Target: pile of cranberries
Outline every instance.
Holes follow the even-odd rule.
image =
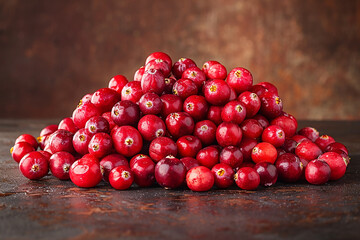
[[[218,188],[227,188],[235,184],[242,189],[253,190],[260,186],[273,186],[278,179],[284,182],[294,182],[305,180],[312,184],[321,184],[341,178],[345,173],[349,160],[347,147],[327,135],[319,135],[318,131],[310,126],[297,131],[297,120],[291,115],[283,111],[283,103],[275,86],[267,81],[253,85],[253,76],[247,69],[240,67],[234,68],[228,73],[225,67],[217,61],[207,61],[200,69],[192,59],[182,58],[173,64],[171,59],[166,53],[156,52],[148,56],[143,67],[139,68],[134,75],[134,80],[130,82],[123,75],[116,75],[110,80],[108,88],[103,88],[84,96],[70,117],[65,118],[57,125],[50,125],[41,130],[40,135],[37,139],[29,134],[19,136],[11,150],[11,154],[23,175],[30,179],[39,179],[47,175],[50,169],[52,175],[61,180],[69,179],[79,187],[93,187],[103,180],[110,183],[114,189],[129,189],[134,183],[140,187],[149,187],[157,184],[167,189],[172,189],[187,185],[192,191],[209,191],[214,185]]]

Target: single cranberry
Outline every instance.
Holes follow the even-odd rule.
[[[211,170],[203,166],[199,166],[191,169],[187,172],[186,177],[186,182],[188,187],[193,191],[201,192],[202,191],[207,191],[211,189],[214,184],[215,180],[214,175],[211,171]]]
[[[180,97],[172,94],[165,94],[160,97],[163,104],[162,106],[161,115],[164,119],[170,114],[176,112],[181,112],[183,107],[183,102]]]
[[[227,103],[223,108],[221,113],[221,117],[224,122],[232,122],[236,124],[239,124],[243,122],[246,116],[246,109],[241,103],[241,102],[235,100]]]
[[[61,130],[58,130],[52,134],[51,135],[49,139],[49,147],[52,154],[53,152],[53,154],[60,151],[65,151],[71,153],[75,152],[74,151],[72,140],[73,138],[73,134],[70,132],[69,131],[60,129]]]
[[[321,160],[316,159],[314,160],[310,161],[305,170],[305,177],[308,182],[312,184],[318,185],[323,184],[329,181],[331,174],[331,170],[329,166],[326,162]]]
[[[85,103],[81,103],[74,111],[72,115],[72,118],[76,126],[80,129],[80,128],[84,128],[86,123],[88,120],[89,119],[94,116],[99,116],[101,115],[101,111],[95,105],[90,102],[83,102]]]
[[[121,75],[116,75],[109,81],[108,88],[109,88],[114,90],[120,94],[121,97],[121,92],[124,86],[128,83],[128,79],[125,76]]]
[[[142,77],[145,71],[145,67],[143,66],[141,67],[135,72],[134,77],[134,81],[141,82]]]
[[[271,144],[266,142],[260,142],[262,143],[258,143],[253,149],[251,155],[252,160],[256,163],[263,162],[268,162],[272,164],[276,161],[277,157],[277,151],[275,147]]]
[[[140,159],[147,158],[151,160],[152,162],[152,160],[148,155],[140,153],[141,154],[138,154],[132,157],[130,160],[129,165],[131,169],[137,160],[138,161]]]
[[[278,95],[278,91],[276,87],[274,86],[276,85],[274,85],[269,82],[261,82],[255,85],[259,85],[265,87],[268,91],[269,92],[273,93],[277,95]]]
[[[184,182],[186,173],[186,170],[184,166],[180,160],[174,157],[170,158],[165,158],[161,160],[156,164],[155,169],[155,178],[159,185],[167,189],[173,189],[178,187]]]
[[[22,158],[27,154],[31,152],[35,151],[34,147],[30,144],[26,142],[17,142],[10,150],[10,154],[11,152],[12,157],[15,161],[19,163]]]
[[[161,72],[164,77],[166,77],[170,75],[171,71],[171,67],[167,62],[162,59],[161,59],[157,58],[159,59],[154,59],[148,62],[145,66],[145,71],[144,75],[145,75],[147,71],[153,69]]]
[[[144,72],[141,82],[141,87],[143,91],[143,93],[151,92],[161,95],[164,90],[165,86],[165,78],[163,74],[160,70],[155,70],[157,69],[150,68]]]
[[[251,156],[253,148],[258,144],[258,141],[255,139],[243,136],[241,143],[239,144],[239,148],[240,150],[243,154],[243,160],[246,161],[252,161]]]
[[[220,153],[219,149],[213,146],[209,146],[200,150],[197,154],[196,158],[199,164],[208,168],[209,169],[210,169],[219,162],[219,157]]]
[[[343,143],[336,142],[332,142],[334,143],[330,143],[325,149],[325,152],[332,152],[336,150],[340,150],[347,154],[348,156],[348,150],[345,145],[341,144]]]
[[[206,76],[209,79],[220,79],[225,80],[227,76],[227,72],[226,67],[219,63],[218,64],[214,64],[209,67],[207,71]]]
[[[211,170],[212,174],[213,172],[216,187],[224,189],[225,188],[227,188],[233,185],[234,183],[234,175],[235,173],[232,167],[225,163],[218,163],[220,164],[216,164]]]
[[[143,142],[141,135],[138,130],[133,127],[129,126],[122,126],[118,128],[113,132],[112,137],[113,143],[116,151],[126,157],[130,157],[140,152],[142,148]]]
[[[167,137],[160,137],[153,140],[150,145],[149,150],[150,157],[156,162],[157,162],[166,157],[170,155],[175,156],[177,156],[177,146],[175,142],[171,139]]]
[[[174,83],[172,92],[174,93],[172,94],[179,96],[183,100],[190,96],[195,95],[198,93],[198,90],[196,85],[192,80],[188,79],[180,79]]]
[[[223,105],[228,102],[228,100],[230,96],[231,91],[229,85],[223,80],[219,79],[215,79],[206,83],[204,89],[204,95],[206,99],[210,104],[215,105]]]
[[[256,170],[260,177],[260,184],[263,186],[268,187],[273,185],[277,182],[278,174],[277,169],[273,164],[266,162],[259,162],[261,163],[257,163],[254,168]]]
[[[125,166],[129,167],[129,164],[127,159],[123,156],[115,153],[116,154],[110,154],[105,157],[101,159],[100,164],[102,171],[102,177],[104,181],[108,182],[109,180],[109,175],[112,169],[119,166]]]
[[[291,153],[286,153],[282,155],[276,160],[276,161],[275,165],[277,169],[279,176],[280,179],[285,182],[294,182],[298,181],[301,177],[303,172],[303,165],[300,160],[297,156]]]
[[[167,63],[171,68],[172,64],[172,61],[170,57],[170,56],[165,53],[161,52],[155,52],[151,54],[147,57],[147,58],[145,62],[145,65],[149,63],[151,61],[155,59],[161,59]]]
[[[255,115],[252,119],[254,119],[258,121],[263,128],[263,129],[267,128],[270,124],[268,120],[263,115],[259,114]]]
[[[336,142],[335,141],[334,138],[330,137],[332,136],[327,135],[324,135],[320,136],[320,137],[316,139],[315,144],[317,144],[323,152],[324,150],[325,152],[326,147],[332,143]]]
[[[188,135],[187,136],[183,136],[178,139],[176,143],[177,145],[178,152],[181,157],[195,157],[198,152],[202,149],[202,145],[200,140],[196,136]]]
[[[242,103],[243,107],[244,105],[246,109],[246,117],[249,118],[254,117],[259,111],[261,106],[261,102],[260,99],[257,94],[249,91],[244,91],[246,92],[242,92],[238,97],[237,100]]]
[[[118,190],[125,190],[129,188],[132,184],[134,180],[134,177],[129,167],[127,166],[118,166],[111,170],[111,171],[109,175],[109,179],[110,185],[114,188]]]
[[[71,154],[67,152],[57,152],[50,157],[49,162],[50,169],[53,175],[57,178],[61,180],[65,180],[70,179],[69,172],[71,166],[75,161],[75,157]]]
[[[88,148],[89,143],[93,135],[93,134],[88,131],[87,129],[83,128],[81,129],[80,129],[74,134],[73,139],[73,146],[76,152],[82,155],[89,153]]]
[[[216,139],[216,131],[217,127],[216,126],[212,121],[208,120],[202,120],[204,121],[197,122],[195,125],[194,132],[194,136],[198,137],[200,140],[203,146],[207,146],[213,143]]]
[[[209,106],[205,98],[205,97],[198,95],[194,95],[187,97],[183,104],[183,111],[188,113],[195,121],[199,121],[204,119],[206,118],[209,107]]]
[[[273,119],[277,117],[282,113],[283,105],[281,98],[277,95],[274,94],[270,92],[266,92],[260,96],[261,104],[260,113],[261,113],[266,117],[270,119]]]
[[[27,178],[32,180],[36,180],[46,176],[49,170],[48,161],[45,156],[38,152],[34,151],[25,155],[21,160],[19,164],[19,168],[23,175]]]
[[[59,123],[58,128],[59,129],[67,130],[68,131],[74,134],[78,129],[73,120],[71,119],[73,118],[67,117],[69,118],[65,118]]]
[[[166,127],[164,121],[155,115],[150,115],[150,114],[142,117],[138,123],[138,130],[141,134],[144,140],[149,141],[151,141],[158,137],[160,137],[164,136],[166,131]]]
[[[304,136],[300,135],[295,135],[290,138],[293,140],[298,144],[299,144],[303,142],[311,142],[311,140]]]
[[[132,166],[131,167],[131,171],[133,172],[135,183],[140,187],[147,187],[152,186],[155,182],[155,164],[151,159],[150,157],[146,156],[143,158],[138,158],[138,160],[134,162]]]
[[[109,130],[111,131],[116,125],[114,121],[112,120],[111,116],[111,112],[106,112],[101,115],[101,116],[106,119],[109,125]]]
[[[230,87],[231,87],[236,91],[237,95],[245,91],[248,91],[251,87],[253,83],[253,77],[251,73],[246,69],[241,67],[237,67],[237,68],[232,69],[227,77],[227,81]]]
[[[53,133],[57,130],[58,130],[58,125],[54,124],[53,125],[49,125],[42,129],[40,132],[39,136],[44,136],[49,135]]]
[[[216,139],[219,145],[223,147],[230,146],[232,145],[235,146],[239,145],[241,141],[242,137],[242,131],[238,125],[233,123],[227,122],[223,122],[217,127],[216,134]]]
[[[345,174],[347,165],[348,163],[345,158],[344,158],[339,154],[335,152],[327,152],[321,155],[320,155],[318,159],[321,160],[325,161],[329,166],[331,170],[330,180],[337,180],[339,179]]]
[[[100,116],[94,116],[87,121],[85,127],[91,134],[95,134],[101,132],[107,133],[110,131],[110,127],[109,123],[104,117]]]
[[[243,154],[238,147],[232,146],[228,146],[224,148],[223,148],[221,152],[220,153],[220,158],[219,156],[220,163],[223,163],[228,165],[232,168],[234,169],[239,168],[243,161]]]
[[[195,158],[191,157],[184,157],[179,160],[182,162],[186,169],[186,171],[188,171],[193,168],[201,165],[199,163]]]
[[[235,181],[239,188],[246,190],[254,190],[259,186],[260,182],[260,177],[256,170],[250,167],[241,167],[237,172],[234,177]]]
[[[207,115],[207,119],[210,120],[217,125],[221,124],[222,122],[221,114],[223,107],[221,106],[210,106]]]
[[[113,146],[112,139],[110,135],[106,133],[100,132],[101,133],[96,133],[91,139],[89,143],[88,148],[89,153],[93,155],[98,158],[102,158],[107,155],[110,154],[111,151]]]
[[[131,101],[127,100],[124,100],[120,101],[114,105],[111,111],[111,116],[114,122],[119,126],[127,125],[136,126],[140,118],[140,109],[138,105]]]
[[[262,140],[263,142],[267,142],[271,144],[275,147],[279,147],[283,145],[285,141],[285,135],[284,130],[280,127],[276,125],[270,125],[269,127],[265,128],[262,134]]]
[[[186,69],[183,73],[181,78],[189,79],[193,81],[197,87],[199,92],[200,90],[201,92],[202,87],[206,80],[206,76],[205,74],[200,68],[196,67],[193,67]]]
[[[219,64],[219,62],[211,60],[212,61],[208,61],[203,64],[202,69],[202,70],[205,74],[207,77],[208,71],[210,68],[211,67],[216,64]]]
[[[301,129],[298,132],[298,134],[306,137],[312,141],[315,142],[319,137],[319,133],[315,128],[311,127],[305,127]]]
[[[177,113],[172,113],[167,116],[165,123],[169,133],[176,139],[180,138],[181,136],[190,135],[193,133],[194,127],[194,121],[190,115],[188,113],[184,112],[175,112]]]
[[[92,95],[91,102],[92,103],[103,113],[103,112],[107,112],[111,110],[114,104],[121,100],[121,94],[114,90],[110,88],[102,88],[98,90]]]
[[[84,155],[82,158],[76,161],[71,165],[69,173],[70,178],[73,183],[79,187],[87,188],[94,187],[101,181],[102,177],[100,166],[100,165],[96,158],[91,156],[92,155]]]
[[[139,105],[140,109],[143,114],[153,114],[155,115],[160,113],[162,108],[163,103],[158,95],[154,93],[149,92],[147,93],[146,93],[141,97],[139,101]]]
[[[281,127],[285,134],[285,136],[290,138],[291,137],[296,133],[297,127],[297,123],[296,119],[295,121],[289,117],[285,116],[279,116],[271,121],[271,125],[276,125],[280,127]]]
[[[16,144],[20,142],[24,142],[28,143],[36,150],[38,147],[38,143],[35,137],[29,134],[24,134],[20,135],[15,141],[15,145]]]
[[[282,147],[285,151],[285,152],[290,153],[295,153],[295,149],[296,149],[298,143],[294,140],[290,138],[286,138]]]
[[[140,99],[144,92],[143,91],[141,86],[141,82],[137,81],[133,81],[128,83],[123,87],[121,94],[121,100],[129,100],[135,103],[137,103]]]
[[[192,67],[196,67],[196,63],[192,60],[188,58],[181,58],[176,62],[175,62],[172,68],[172,72],[174,76],[178,79],[181,78],[182,75],[185,70]]]
[[[261,135],[263,131],[263,129],[259,122],[257,120],[253,119],[245,119],[240,125],[241,131],[242,129],[243,136],[250,138],[259,138]]]
[[[310,141],[304,141],[297,145],[296,149],[295,150],[295,154],[299,157],[308,160],[313,160],[315,159],[322,154],[322,152],[320,148],[314,143]]]
[[[165,78],[165,86],[163,94],[172,94],[172,90],[175,83],[177,81],[175,77],[172,76],[168,78]]]

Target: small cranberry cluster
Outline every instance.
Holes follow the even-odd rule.
[[[149,187],[156,183],[165,188],[173,189],[182,186],[185,182],[192,191],[209,191],[214,185],[218,188],[227,188],[235,184],[244,190],[255,190],[259,185],[272,186],[279,179],[284,182],[295,182],[305,179],[312,184],[321,184],[341,178],[345,173],[349,160],[347,147],[327,135],[320,136],[316,129],[307,126],[297,132],[297,120],[291,115],[283,111],[283,104],[276,87],[272,83],[264,82],[253,85],[253,76],[247,69],[240,67],[235,68],[228,73],[225,67],[217,61],[207,61],[200,70],[192,59],[182,58],[173,64],[171,59],[166,53],[156,52],[147,57],[145,65],[136,71],[133,81],[129,82],[123,75],[114,76],[110,81],[108,88],[102,88],[91,94],[86,94],[73,112],[72,117],[65,118],[57,125],[51,125],[44,128],[37,139],[26,133],[17,138],[11,153],[14,160],[19,163],[20,172],[29,179],[39,179],[47,175],[50,169],[52,175],[62,180],[69,179],[79,187],[94,187],[103,179],[116,189],[128,189],[134,182],[141,187]]]

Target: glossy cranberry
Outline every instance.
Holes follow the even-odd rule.
[[[260,177],[260,185],[267,187],[274,185],[276,183],[278,176],[277,168],[272,164],[267,162],[260,162],[255,165],[254,168],[259,175]]]
[[[198,90],[196,85],[192,80],[188,79],[180,79],[174,83],[172,92],[174,93],[172,94],[179,96],[183,100],[190,96],[195,95],[198,93]]]
[[[240,125],[241,131],[242,129],[243,136],[250,138],[259,138],[261,135],[263,131],[263,129],[259,122],[257,120],[253,119],[245,119]]]
[[[116,154],[110,154],[101,159],[100,164],[100,165],[102,169],[102,177],[104,181],[108,182],[109,180],[109,175],[112,169],[119,166],[125,166],[129,167],[129,164],[127,159],[123,156],[115,153]]]
[[[107,112],[111,110],[114,104],[121,100],[121,94],[114,90],[110,88],[102,88],[98,90],[92,95],[91,102],[92,103],[103,113],[103,112]]]
[[[207,115],[207,119],[210,120],[217,125],[221,124],[222,122],[221,114],[223,107],[221,106],[210,106]]]
[[[219,149],[213,146],[209,146],[200,150],[197,154],[196,158],[199,164],[208,168],[209,169],[210,169],[219,162],[219,159],[220,153]]]
[[[183,111],[188,113],[195,121],[199,121],[204,119],[206,118],[209,107],[209,106],[205,98],[205,97],[198,95],[194,95],[187,97],[183,104]]]
[[[316,159],[314,160],[310,161],[305,170],[305,177],[308,182],[312,184],[319,185],[323,184],[329,181],[331,174],[331,170],[329,166],[326,162],[321,160]]]
[[[157,94],[149,92],[147,93],[146,93],[141,97],[139,101],[139,105],[140,109],[143,114],[153,114],[155,115],[160,113],[162,108],[162,104],[163,104],[160,98]]]
[[[145,71],[145,67],[143,66],[141,67],[135,72],[134,77],[134,81],[141,82],[142,77]]]
[[[229,85],[223,80],[219,79],[215,79],[210,81],[205,84],[204,91],[204,95],[207,101],[208,102],[213,105],[217,105],[218,106],[226,104],[230,96],[231,91]]]
[[[260,182],[260,177],[256,170],[250,167],[241,167],[234,176],[235,182],[239,188],[246,190],[254,190],[259,186]]]
[[[15,161],[19,163],[22,158],[27,154],[31,152],[35,151],[34,147],[30,144],[26,142],[17,142],[10,150],[10,154],[11,152],[12,157]]]
[[[202,145],[200,140],[196,137],[191,135],[186,135],[188,136],[183,136],[178,139],[176,143],[177,145],[178,152],[181,157],[196,157],[196,154],[202,149]]]
[[[140,158],[136,161],[134,163],[131,168],[132,173],[133,172],[135,183],[140,187],[147,187],[152,186],[155,182],[155,164],[151,159],[151,158],[146,156],[145,158]]]
[[[141,86],[143,91],[143,93],[152,92],[156,94],[161,95],[164,90],[165,86],[165,78],[163,74],[160,70],[157,70],[152,68],[147,70],[146,70],[143,75],[141,82]]]
[[[219,145],[223,147],[230,146],[232,145],[235,146],[239,145],[241,141],[242,137],[242,131],[238,125],[233,123],[227,122],[223,122],[217,127],[216,134],[216,139]]]
[[[285,152],[290,153],[295,153],[295,149],[296,149],[298,143],[295,140],[288,138],[287,139],[286,138],[282,147],[285,151]]]
[[[199,166],[191,169],[187,172],[186,177],[186,182],[188,187],[193,191],[201,192],[210,190],[214,184],[215,180],[214,175],[211,171],[211,170],[203,166]]]
[[[318,137],[319,139],[319,133],[315,128],[311,127],[305,127],[301,129],[298,132],[298,134],[306,137],[312,141],[315,142]]]
[[[194,136],[198,137],[200,140],[203,146],[207,146],[213,143],[216,139],[216,131],[217,127],[216,126],[212,121],[208,120],[202,120],[204,121],[197,122],[195,125],[194,132]]]
[[[28,143],[36,150],[38,147],[38,143],[35,137],[29,134],[24,134],[20,135],[15,141],[15,145],[16,144],[20,142],[24,142]]]
[[[113,145],[111,136],[109,134],[100,132],[102,133],[96,133],[91,139],[89,143],[88,148],[89,153],[100,159],[107,155],[111,152]]]
[[[140,153],[141,154],[138,154],[132,157],[130,160],[129,165],[131,169],[137,160],[138,161],[140,159],[147,158],[151,160],[152,162],[152,160],[148,155]]]
[[[277,117],[282,113],[283,105],[281,98],[279,96],[269,92],[266,92],[260,96],[261,104],[260,113],[262,114],[269,119],[273,119]]]
[[[183,73],[181,78],[189,79],[193,81],[197,87],[199,92],[200,90],[201,92],[202,87],[206,80],[206,78],[205,74],[200,68],[196,67],[193,67],[186,69]]]
[[[172,90],[175,83],[177,81],[175,77],[171,76],[173,77],[165,78],[164,82],[165,80],[165,86],[163,94],[172,94]]]
[[[184,157],[179,160],[182,162],[186,169],[186,171],[188,171],[193,168],[199,166],[200,166],[200,165],[196,159],[192,157]]]
[[[140,109],[138,105],[131,101],[127,100],[124,100],[120,101],[114,105],[111,111],[111,116],[114,122],[119,126],[127,125],[136,126],[140,118]]]
[[[286,153],[282,155],[276,160],[276,161],[275,165],[278,171],[279,177],[282,181],[287,182],[295,182],[299,180],[302,175],[303,171],[303,166],[299,158],[295,155],[291,153]]]
[[[180,138],[181,136],[190,135],[193,133],[194,127],[194,121],[190,115],[188,113],[184,112],[175,112],[177,113],[172,113],[167,116],[165,123],[169,133],[176,139]]]
[[[211,60],[212,61],[208,61],[203,64],[202,69],[202,70],[205,74],[207,77],[208,71],[210,68],[211,67],[216,64],[219,64],[219,62]]]
[[[233,185],[234,183],[234,175],[235,173],[232,167],[225,163],[218,163],[220,164],[216,164],[211,170],[212,174],[213,172],[216,187],[224,189],[229,187]]]
[[[95,186],[101,181],[102,177],[100,166],[99,162],[92,157],[89,157],[85,155],[84,157],[76,161],[71,165],[69,173],[71,181],[76,185],[80,187],[87,188],[93,187]]]
[[[342,151],[348,155],[348,150],[345,145],[341,144],[343,143],[336,142],[332,142],[334,143],[330,143],[325,149],[325,152],[332,152],[337,150],[341,150]]]
[[[180,97],[172,94],[165,94],[160,97],[163,104],[162,106],[161,115],[163,118],[164,119],[170,114],[176,112],[181,112],[183,107],[183,102]]]
[[[57,129],[58,131],[58,125],[54,124],[53,125],[49,125],[42,129],[40,132],[39,136],[44,136],[54,133]]]
[[[238,101],[234,100],[227,103],[223,108],[221,113],[221,117],[224,122],[231,122],[237,124],[239,124],[243,122],[246,116],[246,108]]]
[[[242,104],[246,109],[246,117],[249,118],[250,118],[256,115],[259,111],[261,106],[261,102],[259,96],[258,98],[257,94],[249,91],[244,91],[246,92],[242,92],[238,97],[237,100],[242,103]]]
[[[213,64],[209,67],[207,71],[206,76],[209,79],[220,79],[225,80],[227,76],[227,72],[226,67],[219,63],[217,64]]]
[[[250,138],[244,136],[242,139],[241,143],[239,144],[239,148],[240,150],[243,154],[243,160],[246,161],[252,161],[251,156],[253,148],[258,144],[258,141],[256,139]]]
[[[289,117],[287,116],[279,116],[271,121],[271,125],[276,125],[282,128],[284,132],[286,137],[292,137],[296,133],[297,127],[297,123],[296,119],[295,121]]]
[[[334,152],[340,154],[340,156],[342,156],[344,160],[347,164],[347,166],[350,162],[350,157],[343,151],[339,149],[334,149],[330,152]]]
[[[133,81],[128,83],[123,87],[121,94],[121,100],[128,100],[133,102],[136,103],[139,101],[144,92],[143,91],[141,86],[141,82],[137,81]]]
[[[159,59],[154,59],[148,62],[145,66],[145,73],[144,73],[145,75],[147,71],[151,69],[153,69],[161,72],[164,77],[166,77],[170,75],[171,71],[171,66],[169,66],[167,62],[163,60],[158,58]]]
[[[276,87],[272,83],[268,82],[262,82],[255,84],[258,85],[262,86],[268,90],[268,92],[274,93],[274,94],[278,95],[278,91]]]
[[[118,190],[125,190],[129,188],[132,184],[134,180],[134,177],[129,167],[127,166],[118,166],[111,170],[111,171],[109,175],[109,182],[112,187]]]
[[[52,173],[55,177],[61,180],[65,180],[70,179],[69,172],[71,166],[75,161],[75,157],[71,154],[67,152],[57,152],[50,157],[49,162],[49,166]]]
[[[76,152],[82,155],[89,153],[88,148],[89,143],[93,135],[93,134],[88,131],[87,129],[83,128],[81,129],[80,129],[74,134],[73,139],[73,146]]]
[[[114,90],[120,94],[121,97],[121,92],[124,86],[128,83],[128,79],[125,76],[121,75],[116,75],[109,81],[108,88]]]
[[[311,142],[311,140],[304,136],[300,135],[294,135],[294,136],[290,138],[293,140],[298,144],[302,143],[303,142]]]
[[[48,161],[45,156],[44,157],[41,153],[34,151],[25,155],[21,160],[19,164],[19,168],[23,175],[27,178],[32,180],[36,180],[41,178],[47,175],[49,169],[48,162]]]
[[[60,129],[61,130],[58,130],[52,134],[51,135],[49,139],[49,146],[51,153],[55,153],[61,151],[67,151],[65,152],[73,153],[74,151],[72,140],[73,138],[73,134],[70,132],[69,131]]]
[[[101,115],[101,111],[95,105],[90,102],[83,102],[85,103],[81,103],[74,111],[72,115],[72,118],[76,126],[80,129],[80,128],[84,128],[86,123],[91,117],[95,116],[99,116]]]
[[[295,150],[295,154],[299,157],[308,160],[313,160],[315,159],[322,154],[322,152],[320,148],[314,143],[310,141],[304,141],[297,145],[296,149]]]
[[[150,145],[149,150],[150,157],[156,162],[157,162],[166,157],[170,155],[175,156],[177,156],[177,146],[175,142],[171,139],[167,137],[160,137],[153,140]]]
[[[260,114],[255,115],[252,119],[254,119],[258,121],[263,128],[263,129],[267,128],[270,124],[268,120],[262,115]]]
[[[344,158],[339,154],[335,152],[327,152],[321,155],[320,155],[318,159],[326,162],[329,166],[331,170],[330,180],[337,180],[339,179],[345,174],[347,165],[348,163],[345,158]]]
[[[156,164],[155,169],[155,178],[159,185],[167,189],[173,189],[178,187],[184,182],[186,173],[186,170],[184,166],[180,160],[176,158],[172,157],[173,158],[165,158],[161,160]]]
[[[227,77],[227,81],[230,87],[231,87],[236,91],[237,95],[245,91],[248,91],[251,87],[253,83],[253,78],[251,72],[246,69],[241,67],[237,67],[237,68],[232,69]]]
[[[164,121],[155,115],[150,115],[150,114],[142,117],[139,122],[137,128],[138,130],[141,134],[144,140],[149,141],[151,141],[158,137],[160,137],[164,136],[166,131],[166,127]]]
[[[324,150],[325,152],[326,147],[332,143],[333,143],[335,142],[334,138],[330,137],[332,136],[327,135],[324,135],[320,136],[317,140],[316,138],[315,144],[317,144],[323,152]]]
[[[260,142],[262,143],[258,143],[253,149],[251,155],[252,160],[256,163],[263,162],[268,162],[272,164],[276,161],[277,155],[277,151],[275,147],[271,144],[266,142]]]
[[[280,127],[276,125],[270,125],[269,127],[265,128],[262,134],[262,140],[263,142],[267,142],[271,144],[275,147],[279,147],[283,145],[285,141],[285,135],[284,130]]]
[[[113,143],[116,151],[126,157],[131,157],[140,152],[142,148],[143,142],[141,135],[138,130],[133,127],[129,126],[122,126],[118,128],[113,132],[112,137]]]
[[[59,129],[67,130],[68,131],[74,134],[78,129],[78,127],[77,127],[72,119],[73,118],[67,117],[69,118],[65,118],[59,123],[58,128]]]
[[[101,132],[107,133],[110,131],[110,127],[109,123],[104,117],[100,116],[94,116],[87,121],[85,127],[89,132],[89,133],[94,134]]]
[[[178,79],[180,79],[182,75],[185,70],[192,67],[196,67],[196,63],[192,60],[188,58],[181,58],[176,62],[175,62],[172,68],[172,72],[174,76]]]
[[[234,146],[229,146],[224,148],[223,148],[221,152],[220,153],[220,158],[219,156],[220,163],[224,163],[228,165],[234,169],[239,168],[243,161],[243,155],[239,148]]]
[[[151,54],[147,57],[147,58],[145,62],[145,65],[149,63],[151,61],[155,59],[161,59],[167,63],[171,68],[172,64],[172,61],[170,57],[170,56],[165,53],[161,52],[155,52]]]

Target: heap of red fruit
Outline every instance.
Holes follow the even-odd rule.
[[[206,191],[211,189],[214,185],[218,188],[227,188],[235,184],[242,189],[253,190],[260,186],[273,186],[279,179],[284,182],[295,182],[306,179],[310,184],[321,184],[341,178],[345,173],[349,160],[347,147],[327,135],[320,136],[316,129],[309,127],[297,130],[297,120],[291,115],[283,111],[283,104],[276,87],[272,83],[264,82],[253,85],[253,75],[246,69],[239,66],[228,73],[225,67],[217,61],[207,61],[200,70],[192,59],[182,58],[173,64],[171,59],[166,53],[156,52],[148,56],[144,66],[136,71],[133,81],[129,82],[123,75],[114,76],[110,81],[108,88],[102,88],[91,94],[86,94],[73,112],[72,117],[65,118],[57,125],[51,125],[44,128],[37,139],[30,135],[24,134],[17,138],[11,153],[14,160],[19,163],[20,172],[29,179],[39,179],[47,175],[50,168],[51,174],[61,180],[69,179],[79,187],[94,187],[102,180],[108,182],[116,189],[127,189],[134,183],[140,187],[149,187],[157,184],[168,189],[173,189],[186,184],[192,191]]]

